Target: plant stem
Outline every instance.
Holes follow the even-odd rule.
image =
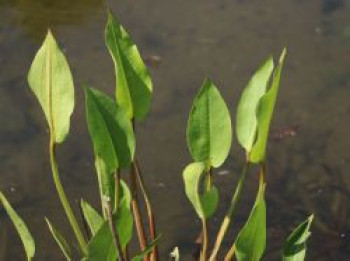
[[[233,260],[233,259],[235,252],[235,244],[233,244],[226,255],[224,259],[224,261],[229,261]]]
[[[136,182],[136,170],[134,164],[132,164],[130,171],[131,190],[132,198],[132,206],[134,219],[140,246],[140,250],[143,251],[145,250],[147,246],[147,242],[141,216],[139,207],[137,191]],[[149,261],[149,257],[148,258],[147,254],[143,261]]]
[[[206,218],[204,217],[202,220],[202,227],[203,235],[202,250],[200,260],[202,261],[206,261],[207,259],[208,248],[209,242],[208,230]]]
[[[116,246],[118,250],[119,260],[121,261],[125,261],[125,260],[120,242],[118,234],[116,230],[115,222],[114,221],[112,211],[112,207],[110,201],[107,202],[107,206],[108,220],[109,224],[112,235],[115,245]]]
[[[151,203],[150,199],[149,194],[145,185],[139,164],[136,158],[133,163],[136,171],[136,175],[142,192],[146,207],[148,216],[150,234],[153,242],[156,240],[156,230],[154,218],[154,214]],[[152,255],[152,261],[157,261],[159,260],[158,249],[156,243],[153,248]]]
[[[50,139],[50,162],[52,170],[53,178],[56,189],[62,205],[65,211],[66,215],[73,230],[80,247],[80,249],[85,256],[87,253],[87,245],[86,243],[83,235],[76,219],[74,215],[61,182],[57,165],[56,159],[56,155],[55,144],[53,140],[54,139]]]
[[[249,166],[249,162],[246,162],[244,166],[235,191],[233,197],[232,197],[230,205],[225,217],[222,223],[216,239],[212,253],[209,259],[210,261],[214,261],[215,260],[221,245],[224,237],[230,224],[234,217],[234,214],[236,210],[238,203],[240,199],[245,182],[246,176],[247,171]]]

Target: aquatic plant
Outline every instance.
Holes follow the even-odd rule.
[[[105,42],[115,66],[116,92],[113,98],[102,92],[87,85],[84,85],[86,118],[92,142],[102,210],[98,211],[83,199],[80,205],[87,235],[86,237],[70,204],[61,181],[55,152],[69,133],[70,119],[74,109],[74,87],[73,80],[67,60],[50,30],[34,59],[28,75],[29,86],[37,98],[44,112],[48,124],[50,137],[49,148],[50,161],[54,183],[68,222],[72,229],[79,247],[76,254],[61,233],[47,218],[46,220],[49,230],[66,260],[71,260],[78,254],[82,260],[97,261],[160,260],[157,248],[159,237],[156,231],[154,213],[151,202],[136,155],[135,127],[138,120],[143,120],[147,115],[150,107],[152,92],[152,80],[137,48],[126,31],[109,9],[105,33]],[[280,77],[286,54],[284,48],[275,69],[273,60],[270,56],[255,73],[244,90],[238,105],[236,121],[236,132],[239,143],[244,148],[246,157],[242,172],[224,218],[215,239],[214,245],[210,246],[207,224],[219,205],[219,189],[213,182],[214,169],[220,167],[226,159],[230,151],[232,140],[232,125],[229,111],[218,89],[211,80],[205,79],[202,87],[195,98],[190,112],[187,129],[187,139],[189,150],[193,160],[183,171],[185,193],[202,223],[202,239],[200,261],[216,261],[224,238],[233,222],[244,186],[248,170],[253,165],[259,165],[259,184],[255,202],[247,220],[229,249],[226,249],[224,260],[233,260],[234,256],[240,261],[259,261],[263,256],[266,243],[266,205],[265,198],[266,176],[266,151],[268,135],[279,88]],[[312,217],[311,215],[289,237],[283,248],[282,260],[287,261],[304,260]],[[26,225],[13,209],[0,191],[0,200],[16,228],[23,243],[28,260],[32,260],[35,253],[35,243]],[[139,244],[139,252],[130,257],[129,246],[134,233],[134,225]],[[130,172],[129,185],[121,175],[121,171],[126,169]],[[171,255],[174,260],[180,260],[179,248],[175,248]],[[141,212],[139,188],[146,207],[146,213]],[[143,226],[146,218],[148,222],[148,230]]]

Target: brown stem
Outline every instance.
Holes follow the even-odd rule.
[[[138,161],[137,162],[137,158],[133,163],[134,166],[136,171],[136,175],[143,195],[143,199],[144,199],[147,211],[149,226],[150,233],[153,243],[156,239],[157,234],[156,233],[156,229],[154,217],[154,213],[152,207],[150,199],[149,194],[145,185],[145,184]],[[159,259],[158,249],[156,243],[153,248],[152,255],[152,261],[158,261]]]
[[[147,246],[147,242],[141,216],[140,211],[138,200],[137,190],[136,183],[136,170],[134,164],[131,166],[130,173],[131,188],[132,200],[132,206],[136,229],[139,241],[140,246],[140,250],[143,251],[145,250]],[[145,255],[144,261],[149,261],[149,257]]]

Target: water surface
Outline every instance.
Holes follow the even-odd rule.
[[[252,1],[236,0],[156,1],[111,1],[113,10],[129,31],[144,57],[159,56],[162,61],[156,66],[150,66],[154,84],[154,96],[152,110],[148,118],[137,126],[138,141],[137,152],[155,205],[158,228],[162,235],[160,247],[163,261],[174,246],[179,245],[183,260],[190,260],[194,240],[201,227],[184,195],[181,171],[191,161],[186,147],[185,127],[192,100],[206,76],[210,77],[217,85],[234,115],[238,97],[254,69],[270,54],[278,55],[284,45],[288,47],[288,58],[283,74],[279,99],[273,125],[273,132],[297,126],[297,136],[271,142],[269,146],[268,187],[268,244],[265,260],[280,260],[280,250],[284,240],[293,227],[311,213],[315,213],[316,217],[307,260],[346,260],[350,253],[350,177],[347,171],[350,166],[349,140],[350,126],[349,116],[350,108],[350,1],[338,0],[311,1],[289,0]],[[72,234],[66,222],[52,182],[47,152],[48,134],[43,114],[26,83],[26,75],[35,53],[50,26],[66,53],[74,75],[77,103],[72,121],[72,130],[66,142],[59,148],[58,157],[62,179],[72,203],[82,197],[98,206],[96,180],[93,165],[92,149],[86,128],[81,85],[87,83],[113,95],[114,83],[113,65],[103,42],[105,9],[99,0],[54,1],[50,0],[0,0],[0,189],[4,191],[33,232],[37,243],[37,260],[63,260],[49,234],[43,217],[48,216],[66,236]],[[241,166],[243,154],[235,140],[231,155],[223,168],[219,170],[215,181],[221,188],[222,203],[211,227],[214,233],[227,206]],[[24,260],[23,251],[19,251],[20,242],[4,211],[0,208],[0,260]],[[232,235],[242,223],[251,207],[257,183],[256,172],[251,171]]]

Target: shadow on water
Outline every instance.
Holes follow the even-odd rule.
[[[126,26],[150,64],[155,90],[152,110],[147,120],[138,126],[138,155],[153,197],[159,229],[163,234],[160,248],[163,261],[174,246],[179,245],[183,260],[190,260],[196,236],[201,227],[184,195],[181,177],[182,168],[190,161],[186,146],[185,127],[192,100],[204,77],[209,76],[217,84],[234,115],[238,96],[254,69],[270,53],[278,54],[283,45],[287,45],[289,51],[269,147],[268,190],[268,243],[265,260],[280,260],[280,249],[288,233],[309,214],[314,212],[316,217],[308,252],[308,260],[347,260],[350,253],[350,178],[348,171],[350,164],[349,114],[350,110],[350,4],[348,0],[328,0],[312,1],[290,0],[251,1],[237,0],[167,1],[156,0],[152,1],[115,1],[112,7]],[[75,80],[77,103],[73,117],[71,134],[58,151],[58,161],[61,169],[63,182],[72,201],[81,197],[98,206],[97,191],[91,146],[85,122],[81,84],[88,83],[112,94],[114,81],[112,63],[103,42],[105,14],[101,0],[60,1],[46,0],[0,0],[0,189],[5,192],[33,231],[38,247],[37,260],[58,260],[62,259],[46,228],[43,216],[48,216],[65,235],[71,235],[53,186],[46,152],[48,144],[47,128],[41,111],[34,97],[27,88],[26,75],[32,59],[49,26],[52,27],[70,62]],[[232,155],[223,168],[217,171],[215,181],[221,189],[222,202],[217,215],[213,218],[211,229],[215,232],[229,200],[240,170],[241,149],[234,141]],[[0,260],[24,260],[21,244],[9,220],[0,207]],[[237,219],[237,224],[229,233],[234,236],[249,212],[256,189],[256,176],[252,170]]]

